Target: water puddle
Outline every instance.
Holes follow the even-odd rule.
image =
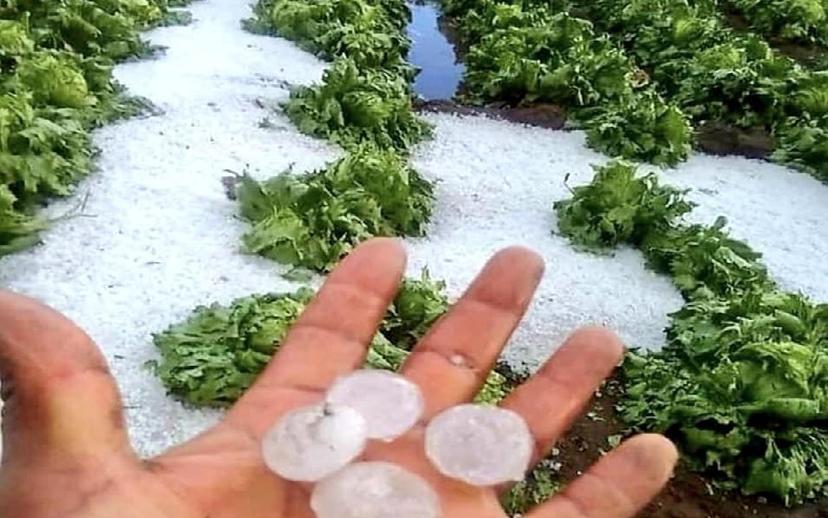
[[[453,47],[444,34],[440,31],[439,24],[440,10],[435,4],[416,2],[409,5],[412,12],[412,21],[408,27],[407,31],[412,43],[408,58],[409,62],[421,70],[415,80],[414,87],[415,93],[427,100],[443,100],[450,99],[456,94],[464,72],[464,66],[458,62]]]

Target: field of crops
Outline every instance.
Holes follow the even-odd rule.
[[[372,344],[367,365],[394,370],[493,252],[514,243],[536,249],[549,264],[535,301],[479,399],[496,402],[538,365],[578,326],[597,323],[615,329],[633,350],[570,439],[503,499],[509,513],[519,514],[568,482],[587,463],[636,430],[663,432],[677,443],[683,456],[677,482],[645,516],[821,516],[828,504],[828,157],[828,4],[814,0],[445,0],[416,6],[397,0],[241,0],[62,0],[54,2],[0,2],[0,286],[37,297],[76,320],[103,348],[126,399],[131,434],[141,454],[154,454],[207,428],[253,382],[327,273],[353,246],[374,236],[399,236],[409,252],[408,278]],[[441,17],[431,33],[411,21],[412,7]],[[525,113],[554,113],[555,123],[518,124]],[[438,65],[436,39],[447,36],[451,56]],[[453,98],[427,98],[438,91],[457,92]]]

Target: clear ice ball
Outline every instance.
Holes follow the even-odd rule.
[[[422,416],[425,402],[418,386],[402,376],[391,372],[380,370],[365,369],[356,371],[338,380],[329,390],[326,399],[330,403],[348,406],[358,411],[366,419],[369,438],[390,441],[410,430]]]
[[[283,478],[294,481],[317,481],[339,470],[358,457],[364,449],[367,439],[367,430],[366,421],[359,412],[346,406],[327,403],[320,403],[299,408],[284,415],[265,435],[262,442],[262,451],[265,463],[268,468]]]
[[[534,445],[528,426],[518,414],[505,409],[482,405],[467,404],[451,408],[437,415],[427,426],[425,437],[426,455],[440,472],[447,476],[477,486],[492,486],[506,482],[522,480],[530,463]]]
[[[395,464],[384,462],[358,462],[350,465],[340,471],[316,484],[311,497],[311,507],[318,518],[436,518],[440,516],[439,500],[436,494],[424,479]]]

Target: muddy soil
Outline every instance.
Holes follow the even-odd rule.
[[[667,487],[639,516],[645,518],[828,518],[828,500],[792,508],[761,498],[745,496],[734,492],[725,492],[711,488],[708,482],[682,464],[676,471],[676,475]],[[565,439],[558,444],[560,454],[554,459],[562,465],[560,473],[564,480],[572,480],[600,457],[600,452],[609,450],[607,437],[623,434],[625,428],[618,418],[615,408],[621,394],[621,384],[616,380],[612,380],[602,390],[599,396],[595,397],[586,415],[576,423]]]

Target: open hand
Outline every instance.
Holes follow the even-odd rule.
[[[0,291],[0,372],[5,405],[3,424],[4,451],[0,477],[0,516],[18,518],[310,518],[309,485],[283,481],[264,467],[259,444],[263,433],[288,410],[320,399],[334,379],[360,366],[376,328],[395,293],[404,271],[405,254],[397,241],[378,238],[359,247],[328,277],[326,284],[290,332],[263,375],[216,427],[152,460],[140,460],[128,442],[119,393],[103,357],[85,333],[56,312],[24,297]],[[496,254],[450,313],[435,324],[403,366],[402,373],[421,387],[426,401],[424,422],[442,410],[473,398],[527,307],[544,268],[539,256],[515,247]],[[502,403],[525,418],[536,440],[535,460],[541,459],[578,415],[595,390],[622,357],[622,346],[615,335],[598,327],[577,331],[537,373]],[[671,443],[658,435],[644,435],[628,440],[555,497],[530,513],[527,518],[621,518],[634,516],[669,479],[677,454]],[[443,477],[430,465],[423,452],[423,425],[391,443],[372,443],[363,458],[395,462],[425,478],[440,495],[444,518],[502,518],[497,489],[472,487]]]

